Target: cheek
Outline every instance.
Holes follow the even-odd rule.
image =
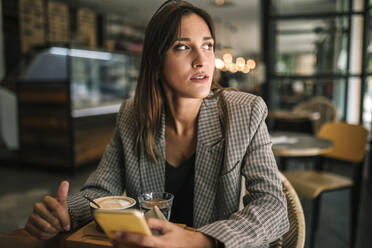
[[[210,62],[212,67],[216,66],[215,65],[215,56],[214,53],[211,57]]]
[[[181,77],[185,74],[187,74],[187,69],[188,71],[187,64],[185,61],[185,59],[178,59],[174,58],[167,60],[164,64],[164,70],[165,76],[166,74],[168,78],[172,78]]]
[[[175,82],[179,82],[181,77],[183,73],[180,67],[180,65],[173,60],[168,60],[164,65],[163,73],[165,81],[169,84],[173,86]]]
[[[213,72],[215,68],[215,56],[214,55],[212,56],[211,57],[209,62],[210,66],[210,71]]]

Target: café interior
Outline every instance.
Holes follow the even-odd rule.
[[[222,87],[229,87],[263,97],[268,109],[266,123],[272,138],[273,152],[287,189],[288,212],[292,235],[282,236],[282,247],[345,247],[366,248],[372,246],[372,154],[370,150],[372,125],[372,0],[188,0],[206,11],[214,18],[216,32],[215,68],[218,81]],[[111,138],[116,116],[121,102],[134,96],[146,24],[164,0],[0,0],[0,238],[3,245],[8,234],[23,228],[35,203],[45,195],[56,193],[60,180],[70,181],[70,193],[78,192],[91,172],[95,169]],[[24,247],[38,247],[35,242]]]

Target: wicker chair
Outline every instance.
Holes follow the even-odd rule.
[[[305,243],[305,223],[304,214],[301,203],[298,197],[296,192],[293,187],[283,174],[280,173],[280,177],[282,182],[283,190],[286,197],[287,202],[288,220],[289,218],[290,227],[289,231],[285,234],[278,240],[270,244],[270,247],[277,248],[303,248]]]
[[[290,229],[283,237],[283,247],[294,248],[303,248],[305,243],[305,221],[304,214],[301,203],[297,194],[293,187],[284,175],[280,173],[281,178],[283,187],[283,191],[286,196],[288,213],[288,216],[290,224]]]
[[[289,218],[290,227],[289,231],[281,237],[281,238],[270,244],[270,248],[303,248],[305,243],[305,223],[304,214],[301,203],[298,197],[296,192],[290,183],[283,174],[280,173],[280,178],[282,183],[283,191],[286,197],[287,202],[288,220]],[[244,194],[242,193],[247,191],[242,190],[241,198]],[[244,179],[243,177],[242,186],[244,185]],[[241,202],[241,208],[242,206],[242,200]]]
[[[338,164],[350,165],[353,170],[353,178],[346,177],[330,172],[322,171],[322,164],[317,165],[319,170],[306,170],[286,171],[284,174],[292,184],[299,196],[312,200],[313,205],[311,214],[312,218],[310,235],[310,247],[315,247],[315,237],[319,218],[320,200],[323,193],[338,190],[351,189],[351,208],[350,243],[353,248],[355,244],[356,234],[361,187],[363,166],[365,153],[368,140],[368,132],[362,125],[354,125],[343,123],[325,123],[322,127],[317,136],[323,138],[331,140],[334,146],[333,150],[323,156],[321,162],[329,161],[335,166]]]
[[[319,118],[315,120],[313,120],[313,133],[317,133],[322,125],[327,122],[335,122],[339,121],[339,117],[337,108],[335,104],[327,98],[319,96],[318,96],[309,100],[298,104],[293,110],[293,112],[308,112],[317,113],[319,114]]]

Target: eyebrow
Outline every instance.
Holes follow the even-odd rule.
[[[175,41],[191,41],[190,38],[182,37],[178,38],[177,37]],[[213,38],[211,37],[203,37],[204,42],[206,40],[213,40]]]

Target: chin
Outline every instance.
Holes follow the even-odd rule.
[[[206,98],[209,94],[211,89],[211,84],[207,84],[203,85],[199,85],[197,86],[195,85],[190,87],[189,85],[188,89],[186,89],[184,88],[173,92],[176,93],[176,95],[186,98],[198,99],[202,99]]]
[[[210,91],[208,90],[209,91],[203,90],[198,90],[200,91],[188,92],[180,95],[183,97],[193,99],[202,99],[206,98],[209,94]]]
[[[207,97],[208,96],[210,92],[210,87],[208,90],[204,90],[197,92],[195,99],[196,98],[203,99]]]

